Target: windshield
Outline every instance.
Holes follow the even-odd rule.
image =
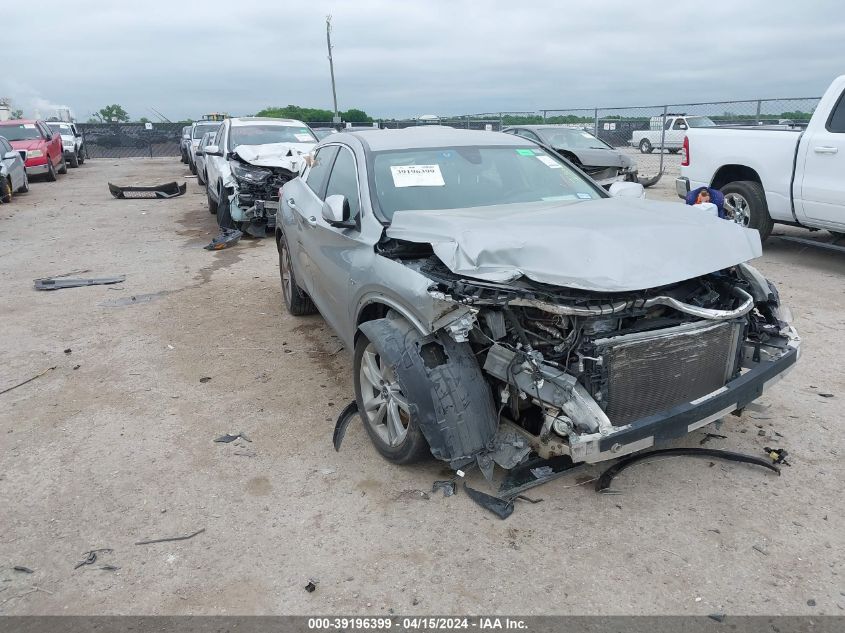
[[[545,201],[573,201],[597,199],[604,196],[590,182],[544,150],[534,147],[489,147],[488,146],[389,151],[375,153],[373,172],[374,183],[380,208],[386,219],[391,220],[397,210],[438,210]]]
[[[537,131],[544,142],[554,148],[583,149],[613,149],[608,145],[590,133],[583,130],[566,128],[552,128],[550,129],[538,129]]]
[[[712,127],[717,125],[709,118],[701,116],[703,117],[687,117],[687,122],[689,127],[693,128],[706,127]]]
[[[257,124],[245,126],[232,126],[229,139],[230,149],[234,149],[239,145],[257,145],[279,143],[316,143],[317,140],[308,128],[297,126],[270,124]]]
[[[215,131],[220,127],[220,123],[216,123],[212,124],[206,124],[198,125],[194,126],[192,130],[192,139],[201,139],[206,132]]]
[[[41,134],[35,124],[26,123],[22,124],[4,125],[0,126],[0,135],[4,136],[9,141],[15,141],[37,139],[42,138]]]
[[[314,129],[313,131],[317,138],[317,139],[321,140],[333,133],[335,133],[335,130],[330,128],[326,129],[324,128]]]
[[[65,124],[55,123],[47,123],[48,126],[52,131],[61,135],[66,135],[73,136],[73,132],[69,125]]]

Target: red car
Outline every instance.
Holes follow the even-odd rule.
[[[22,120],[0,121],[0,135],[6,138],[11,144],[14,149],[25,153],[25,168],[28,176],[46,175],[49,181],[56,181],[57,173],[62,174],[67,173],[67,167],[64,156],[61,136],[52,132],[42,120]]]

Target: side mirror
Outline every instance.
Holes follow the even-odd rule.
[[[223,155],[221,150],[219,146],[215,145],[207,145],[204,151],[206,155],[219,156]]]
[[[4,160],[12,160],[16,159],[19,155],[19,153],[15,151],[10,151],[6,153],[5,153],[3,157]]]
[[[322,211],[322,216],[325,221],[333,226],[349,228],[355,225],[349,221],[350,215],[350,207],[348,201],[344,195],[331,195],[326,198]]]
[[[630,182],[615,182],[609,187],[609,192],[612,197],[627,198],[645,199],[645,190],[642,184]]]

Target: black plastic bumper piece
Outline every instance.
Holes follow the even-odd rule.
[[[175,181],[159,185],[147,186],[119,186],[112,183],[107,183],[112,196],[118,199],[147,198],[168,199],[186,194],[186,182],[179,185]]]

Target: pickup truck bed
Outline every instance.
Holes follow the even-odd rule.
[[[759,230],[764,240],[770,233],[775,222],[845,233],[845,76],[841,76],[832,83],[821,100],[805,130],[783,126],[759,126],[695,128],[688,130],[684,142],[681,176],[676,182],[677,193],[683,197],[688,190],[706,186],[721,190],[725,194],[727,211],[733,214],[735,221]]]

